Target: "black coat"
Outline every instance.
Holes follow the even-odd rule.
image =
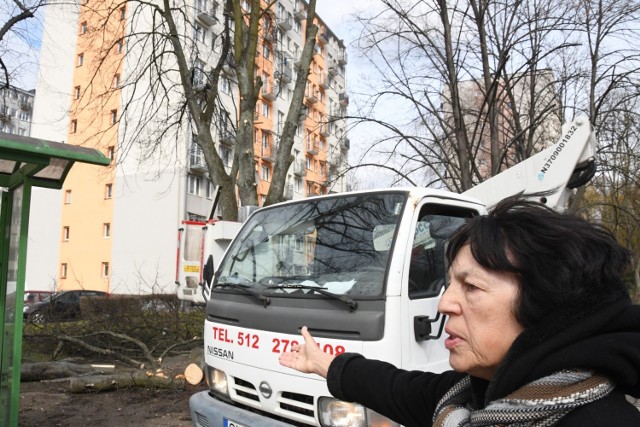
[[[617,387],[606,397],[570,412],[556,425],[563,427],[618,426],[640,427],[640,411],[626,401],[625,394],[640,398],[640,306],[631,305],[627,299],[609,305],[593,314],[576,318],[574,313],[558,313],[535,327],[524,331],[516,340],[491,381],[472,377],[473,407],[482,408],[489,402],[504,397],[526,384],[564,369],[588,369],[609,377]],[[430,425],[437,404],[444,394],[466,374],[450,371],[439,374],[401,370],[385,362],[366,359],[356,354],[348,353],[336,357],[330,366],[327,378],[329,390],[336,398],[357,402],[408,427]]]

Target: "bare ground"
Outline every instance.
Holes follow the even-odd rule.
[[[177,390],[138,388],[122,389],[106,392],[70,393],[68,381],[51,381],[47,382],[25,382],[21,383],[19,422],[19,426],[30,427],[84,427],[88,425],[96,427],[192,427],[192,423],[188,405],[188,400],[191,395],[205,389],[206,385],[189,386],[185,389]],[[173,370],[174,374],[184,369],[184,360],[180,359],[169,363],[168,369]]]

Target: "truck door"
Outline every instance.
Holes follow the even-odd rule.
[[[448,352],[444,346],[444,317],[438,313],[437,306],[448,279],[448,267],[445,255],[448,239],[464,222],[466,218],[478,215],[478,211],[471,206],[462,208],[459,202],[443,200],[434,203],[433,198],[429,203],[425,203],[421,206],[415,219],[413,240],[406,254],[404,284],[402,301],[404,325],[402,329],[405,333],[403,339],[403,367],[407,369],[416,369],[433,372],[440,372],[449,368],[448,361]]]

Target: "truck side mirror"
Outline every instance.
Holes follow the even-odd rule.
[[[210,254],[203,268],[203,277],[202,290],[205,301],[208,300],[211,291],[211,287],[212,281],[214,274],[214,263],[213,256]]]

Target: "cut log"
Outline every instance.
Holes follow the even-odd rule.
[[[169,378],[165,376],[151,375],[146,371],[140,370],[107,375],[99,375],[70,378],[70,391],[74,393],[90,392],[95,391],[108,391],[122,388],[141,387],[172,389],[182,389],[186,386],[184,379],[178,378]]]
[[[189,384],[193,385],[197,385],[201,383],[204,377],[204,370],[205,366],[204,357],[204,351],[203,347],[197,347],[192,349],[189,355],[189,360],[191,363],[185,368],[184,375],[185,379]]]
[[[197,385],[201,383],[204,377],[204,373],[202,367],[195,363],[190,363],[185,369],[184,373],[184,377],[187,382],[192,385]]]
[[[39,381],[70,377],[89,374],[100,374],[107,371],[103,367],[99,368],[88,365],[69,362],[57,361],[47,362],[23,363],[21,367],[21,381],[27,382],[30,381]]]

